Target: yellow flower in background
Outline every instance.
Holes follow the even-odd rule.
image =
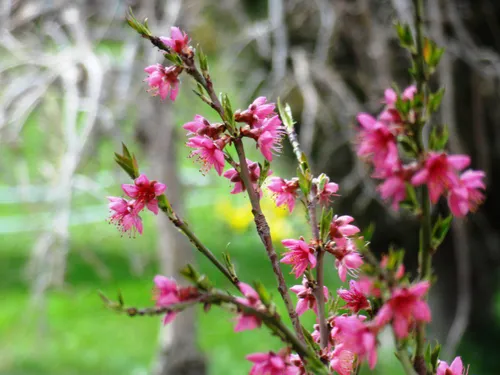
[[[243,232],[247,230],[249,226],[253,221],[253,216],[251,212],[251,206],[248,200],[245,204],[236,206],[232,205],[230,199],[220,199],[216,205],[216,211],[222,221],[229,225],[232,229],[238,232]]]
[[[251,226],[253,226],[253,217],[250,203],[247,197],[243,203],[233,205],[231,199],[220,199],[216,205],[216,211],[220,219],[224,222],[233,230],[237,232],[245,232]],[[275,202],[269,197],[264,195],[261,201],[261,206],[270,226],[272,239],[276,241],[293,236],[293,227],[290,222],[292,218],[287,210],[283,208],[276,207]]]

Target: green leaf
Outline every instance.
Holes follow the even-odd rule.
[[[306,169],[305,174],[302,170],[302,168],[298,167],[297,169],[297,173],[299,184],[299,186],[305,197],[307,197],[311,189],[312,181],[312,177],[308,171]]]
[[[213,285],[206,275],[202,274],[203,275],[200,275],[196,281],[196,285],[202,290],[208,291],[212,289],[213,289]]]
[[[430,358],[430,362],[432,366],[432,368],[434,372],[437,370],[438,360],[441,349],[441,345],[438,343],[436,343],[436,345],[432,351]]]
[[[333,209],[331,208],[327,210],[323,207],[322,214],[320,224],[320,231],[321,241],[326,242],[329,232],[331,222],[333,218]]]
[[[127,147],[125,144],[125,143],[122,142],[122,152],[124,157],[131,159],[132,156]]]
[[[144,36],[152,36],[152,34],[149,28],[147,21],[147,19],[144,20],[144,23],[142,23],[136,19],[131,8],[129,8],[129,11],[126,20],[130,27],[131,27],[135,30],[140,34]]]
[[[205,92],[205,91],[202,85],[198,82],[196,83],[197,87],[197,89],[198,91],[196,92],[203,96]]]
[[[283,124],[286,128],[293,129],[294,127],[294,123],[291,111],[289,104],[285,104],[284,108],[281,102],[279,97],[277,103],[278,105],[278,111]]]
[[[234,120],[234,114],[228,95],[222,92],[221,97],[221,101],[224,112],[224,115],[225,119],[229,124],[231,126],[234,128],[235,123]]]
[[[139,175],[139,170],[137,161],[134,155],[130,153],[130,152],[124,143],[122,143],[122,149],[123,155],[117,154],[119,153],[114,153],[114,159],[117,164],[133,179],[137,178]]]
[[[188,280],[195,284],[197,284],[198,280],[201,276],[191,264],[187,264],[187,265],[180,269],[179,273],[183,276]]]
[[[428,344],[426,348],[426,349],[424,357],[426,363],[428,368],[430,367],[431,363],[431,344]]]
[[[432,233],[432,237],[431,246],[435,250],[439,247],[444,240],[450,228],[453,219],[453,215],[449,214],[444,220],[440,215],[433,227]]]
[[[328,177],[324,172],[317,177],[318,184],[317,182],[317,188],[318,192],[320,192],[324,190],[325,186],[329,181],[329,179]]]
[[[315,342],[310,332],[304,326],[300,326],[302,327],[303,334],[307,344],[315,351],[319,351],[321,349],[319,345]]]
[[[441,127],[434,126],[436,127],[433,127],[429,137],[429,147],[431,150],[438,151],[444,150],[449,138],[449,132],[447,127],[445,126]]]
[[[260,172],[261,170],[258,183],[258,185],[260,188],[268,176],[270,169],[270,162],[266,159],[265,161],[264,159],[264,165],[263,165],[260,163],[259,162]]]
[[[412,33],[410,28],[408,24],[406,24],[396,23],[395,27],[397,32],[398,38],[402,47],[408,49],[413,49],[415,44],[414,42]]]
[[[224,263],[226,267],[229,271],[233,277],[237,278],[237,277],[234,265],[231,261],[230,255],[229,252],[223,252],[222,255]]]
[[[163,194],[157,197],[157,199],[159,208],[169,216],[172,215],[173,211],[172,207],[170,203],[165,194]]]
[[[370,242],[372,238],[375,231],[375,224],[374,222],[370,222],[370,224],[363,230],[362,235],[363,239],[367,242]]]
[[[206,56],[201,48],[201,47],[198,46],[196,51],[201,71],[205,77],[206,72],[207,74],[209,69],[208,65],[208,61]]]
[[[398,95],[395,105],[395,106],[397,110],[402,116],[406,118],[408,115],[410,111],[411,107],[411,101],[407,100],[404,100]]]
[[[428,63],[431,68],[435,69],[439,63],[445,51],[445,48],[435,48],[433,51],[433,53],[431,55]]]
[[[259,281],[254,281],[253,283],[256,291],[259,296],[259,297],[263,304],[267,307],[271,306],[272,302],[272,298],[270,294],[266,288],[265,288],[264,284]]]
[[[414,157],[418,155],[418,148],[416,144],[414,139],[409,137],[405,135],[399,135],[397,139],[399,144],[404,152],[410,157]]]
[[[435,112],[439,109],[444,93],[445,89],[442,87],[437,92],[429,94],[428,107],[428,108],[431,113]]]
[[[179,55],[175,53],[165,53],[164,56],[167,59],[177,66],[183,66],[183,62]]]

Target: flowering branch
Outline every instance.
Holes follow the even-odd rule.
[[[320,234],[316,211],[317,205],[317,188],[315,184],[311,184],[311,191],[306,195],[309,220],[314,242],[316,246],[317,260],[316,277],[316,281],[313,285],[313,293],[316,299],[318,308],[318,321],[320,333],[320,342],[321,348],[326,348],[328,344],[329,329],[327,323],[325,311],[324,282],[324,259],[325,251]],[[284,109],[278,101],[279,112],[285,127],[286,132],[294,153],[297,159],[302,175],[307,177],[311,174],[305,153],[301,151],[297,136],[293,126],[290,108],[287,105]]]
[[[100,293],[101,298],[107,307],[118,313],[123,313],[131,317],[138,316],[156,316],[180,312],[196,304],[202,304],[207,308],[211,305],[217,305],[222,306],[226,304],[236,307],[241,313],[255,317],[261,321],[277,336],[283,341],[291,346],[301,357],[305,358],[309,361],[309,365],[315,370],[315,374],[322,375],[328,375],[326,369],[306,345],[298,339],[296,335],[283,323],[279,314],[266,308],[255,308],[247,304],[243,301],[219,290],[212,289],[211,291],[194,292],[195,297],[185,301],[162,306],[144,308],[128,307],[124,306],[123,300],[120,295],[118,302],[109,300],[104,294]]]
[[[416,35],[415,75],[417,95],[421,95],[423,105],[420,111],[416,110],[417,125],[416,144],[418,149],[419,157],[424,160],[426,151],[424,139],[425,117],[425,106],[427,95],[426,91],[427,77],[425,70],[424,43],[423,28],[423,0],[413,0],[414,8],[414,23]],[[419,260],[419,275],[421,280],[430,279],[432,270],[431,227],[431,212],[429,190],[425,184],[420,189],[421,222],[420,235]],[[414,361],[414,367],[419,375],[425,375],[427,370],[424,358],[425,344],[425,322],[420,322],[417,328],[416,345],[416,349]]]
[[[237,316],[234,332],[258,328],[264,325],[289,345],[279,352],[253,353],[246,358],[254,364],[250,372],[255,375],[326,374],[331,370],[341,375],[358,374],[361,362],[366,360],[372,370],[377,362],[378,333],[387,325],[391,324],[397,346],[399,359],[407,375],[464,375],[463,364],[458,356],[451,365],[438,360],[440,347],[425,346],[425,325],[432,320],[426,296],[431,285],[431,257],[446,236],[452,216],[431,222],[431,205],[445,195],[453,216],[464,217],[484,200],[484,172],[470,170],[458,175],[471,162],[467,155],[448,155],[444,150],[448,134],[438,134],[433,127],[427,143],[423,131],[427,120],[439,107],[443,91],[432,92],[427,86],[428,77],[435,69],[444,50],[423,37],[423,0],[414,0],[416,41],[408,25],[396,25],[401,45],[410,51],[414,62],[411,72],[417,82],[400,93],[392,89],[385,90],[384,109],[376,118],[366,112],[357,115],[360,124],[357,154],[374,165],[373,177],[384,181],[377,187],[383,199],[392,201],[393,209],[404,207],[418,214],[421,221],[419,259],[419,279],[411,281],[404,268],[404,251],[389,250],[380,261],[368,250],[369,233],[359,237],[360,228],[352,224],[354,218],[347,215],[337,216],[329,206],[339,187],[324,174],[314,177],[298,142],[290,109],[278,103],[281,120],[275,112],[275,104],[262,97],[256,98],[247,109],[233,111],[227,95],[216,96],[210,76],[206,58],[201,49],[196,52],[189,44],[189,37],[178,28],[172,27],[170,37],[154,37],[146,22],[140,23],[131,14],[128,20],[130,25],[164,53],[173,65],[156,64],[145,68],[150,93],[174,101],[178,93],[180,73],[185,72],[197,82],[196,94],[220,116],[222,123],[211,123],[198,114],[182,127],[188,131],[187,145],[202,163],[202,173],[213,169],[233,184],[232,194],[248,192],[257,231],[270,260],[280,292],[295,331],[291,331],[283,322],[263,285],[256,283],[256,290],[238,279],[228,255],[220,262],[173,210],[164,193],[166,185],[139,174],[137,162],[124,145],[123,155],[116,154],[116,161],[134,179],[134,183],[121,186],[128,198],[109,197],[112,222],[123,232],[142,233],[141,212],[148,210],[158,215],[160,208],[178,229],[237,287],[244,297],[236,297],[215,289],[207,278],[188,265],[181,271],[196,287],[181,287],[172,279],[159,275],[154,278],[156,307],[147,309],[124,308],[120,297],[118,305],[104,298],[108,306],[132,316],[163,314],[165,325],[173,320],[177,312],[196,303],[235,307]],[[308,242],[305,238],[281,240],[287,249],[280,262],[273,244],[268,223],[260,205],[264,181],[273,172],[269,169],[274,153],[280,150],[282,137],[286,131],[299,164],[297,176],[289,180],[274,176],[266,186],[273,193],[277,206],[286,206],[291,213],[298,199],[305,203],[312,237]],[[325,256],[333,256],[340,280],[345,283],[350,276],[349,289],[337,289],[337,299],[326,305],[330,295],[324,283]],[[247,159],[243,143],[245,137],[254,141],[266,160],[263,164]],[[319,319],[312,333],[303,330],[298,317],[311,308]],[[302,278],[302,284],[287,288],[279,262],[291,265],[295,278]],[[237,162],[224,148],[233,144],[238,156]],[[289,290],[297,295],[297,305],[293,308]],[[318,217],[318,205],[324,209]],[[227,162],[232,168],[224,171]],[[412,354],[407,348],[416,349]]]
[[[265,248],[272,265],[272,267],[278,283],[278,289],[285,303],[286,309],[294,327],[296,333],[300,341],[305,342],[301,325],[296,312],[293,306],[283,274],[280,267],[275,249],[272,240],[269,226],[260,206],[260,200],[252,185],[243,145],[241,139],[235,139],[234,144],[239,159],[241,170],[241,177],[248,192],[249,199],[251,203],[253,216],[257,231]]]
[[[249,196],[258,233],[264,245],[269,258],[272,264],[274,272],[278,282],[278,289],[285,303],[287,311],[299,340],[304,341],[302,329],[288,292],[281,269],[277,260],[277,256],[272,243],[269,226],[265,217],[261,210],[259,200],[251,182],[245,155],[243,145],[240,139],[237,138],[233,140],[239,158],[241,178]],[[187,73],[190,75],[203,87],[210,97],[210,101],[206,101],[219,115],[229,129],[233,120],[228,118],[229,114],[225,113],[223,106],[215,93],[211,79],[206,69],[203,75],[198,69],[194,61],[194,54],[189,52],[184,53],[184,51],[178,54],[182,60]],[[161,39],[150,34],[143,34],[143,36],[148,38],[155,46],[167,52],[172,53],[171,49],[164,44]],[[205,59],[201,56],[200,61]]]

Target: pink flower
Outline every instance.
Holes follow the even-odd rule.
[[[187,135],[190,136],[198,135],[201,136],[207,136],[207,137],[215,140],[219,138],[220,134],[224,131],[224,124],[211,124],[210,122],[200,115],[195,115],[194,120],[183,125],[183,128],[189,132]]]
[[[421,322],[429,322],[431,319],[431,313],[428,304],[422,299],[427,292],[430,286],[429,281],[423,281],[407,288],[397,288],[393,291],[390,300],[378,311],[375,321],[378,326],[382,326],[386,324],[392,319],[392,323],[395,334],[399,338],[404,338],[408,336],[410,326],[414,321]]]
[[[337,294],[346,302],[346,306],[355,314],[361,310],[370,308],[370,304],[363,290],[362,286],[356,280],[352,280],[349,282],[350,290],[338,289]]]
[[[182,53],[188,45],[189,41],[188,34],[184,33],[177,27],[171,27],[171,37],[160,37],[160,39],[163,43],[166,46],[178,53]]]
[[[391,88],[385,90],[384,95],[384,103],[389,107],[393,108],[397,100],[397,93]],[[412,100],[417,91],[417,89],[415,85],[411,85],[406,88],[403,92],[402,97],[401,97],[403,101]]]
[[[247,356],[246,358],[250,361],[254,363],[252,368],[249,373],[251,375],[297,375],[298,369],[290,363],[290,359],[288,357],[285,353],[279,353],[269,352],[267,353],[255,353]]]
[[[179,88],[179,82],[178,77],[182,70],[182,68],[176,66],[172,66],[167,68],[158,63],[147,67],[144,70],[150,75],[145,79],[150,87],[149,93],[150,91],[153,96],[160,95],[161,99],[165,100],[170,91],[170,99],[175,102]]]
[[[246,190],[239,173],[235,168],[233,168],[226,171],[223,175],[224,177],[228,178],[231,182],[235,184],[231,194],[235,194],[240,193]],[[260,168],[258,162],[253,162],[247,158],[247,164],[250,174],[250,178],[254,189],[260,192],[259,188],[258,183],[260,176]],[[269,170],[268,175],[269,175],[273,172]]]
[[[239,110],[235,112],[235,120],[238,122],[244,122],[248,123],[252,127],[259,126],[263,120],[275,114],[274,112],[275,108],[275,103],[267,103],[267,97],[261,96],[254,100],[252,104],[246,110],[242,111]]]
[[[295,206],[295,199],[299,196],[297,191],[299,187],[298,180],[296,177],[291,180],[285,180],[279,177],[273,177],[267,187],[270,191],[275,193],[276,206],[287,205],[290,212],[292,212]]]
[[[291,364],[297,368],[297,374],[295,375],[304,375],[308,374],[308,373],[305,368],[304,364],[298,354],[290,354],[289,359]]]
[[[360,231],[359,228],[349,223],[355,220],[352,216],[344,215],[339,217],[336,215],[333,219],[330,228],[330,239],[335,242],[337,246],[341,247],[345,245],[348,236],[352,236]]]
[[[399,165],[394,167],[392,170],[387,169],[380,174],[375,173],[372,177],[382,179],[386,180],[376,188],[380,193],[382,199],[390,201],[392,199],[392,208],[397,211],[399,208],[399,203],[406,198],[406,182],[409,182],[415,166],[414,163],[409,165],[402,166],[400,162]]]
[[[409,100],[413,100],[414,97],[417,92],[417,87],[414,85],[409,85],[403,92],[402,97],[403,101]]]
[[[367,358],[371,370],[375,367],[377,361],[376,342],[376,336],[373,330],[363,322],[363,318],[356,315],[351,316],[339,316],[334,319],[336,328],[338,329],[336,338],[337,336],[342,343],[344,349],[358,355],[362,359]]]
[[[142,174],[134,180],[134,184],[123,184],[122,188],[126,195],[130,197],[135,199],[136,205],[141,209],[146,206],[148,209],[156,215],[158,214],[158,202],[156,197],[162,195],[166,189],[166,185],[153,180],[154,181],[149,180],[146,175]]]
[[[108,222],[115,224],[121,232],[130,232],[132,236],[137,232],[142,235],[143,230],[142,219],[138,214],[142,207],[137,207],[135,200],[128,201],[119,197],[108,197],[111,214]]]
[[[156,307],[168,307],[177,303],[190,300],[199,296],[199,291],[194,287],[189,286],[187,287],[180,287],[174,279],[160,275],[156,275],[154,278],[155,287],[153,297],[156,301]],[[175,317],[177,313],[173,311],[168,311],[165,316],[163,323],[166,324],[170,323]]]
[[[399,208],[399,203],[406,198],[406,186],[405,181],[399,174],[395,174],[388,178],[380,185],[377,188],[383,200],[392,200],[392,207],[396,212]]]
[[[316,260],[315,251],[313,247],[308,244],[303,240],[286,239],[282,241],[283,245],[289,249],[289,251],[285,253],[281,261],[283,263],[292,265],[294,267],[292,269],[295,274],[296,278],[300,277],[305,271],[308,266],[311,266],[311,268],[315,268],[316,264]]]
[[[325,206],[327,206],[331,201],[331,197],[333,196],[337,196],[337,192],[339,189],[339,185],[333,182],[329,182],[329,178],[325,175],[326,182],[321,190],[319,190],[319,183],[318,186],[317,198],[319,202],[319,203]]]
[[[156,301],[156,306],[161,307],[166,307],[180,302],[179,293],[179,289],[177,284],[175,280],[161,275],[154,276],[155,289],[154,290],[154,298]],[[167,324],[174,320],[177,312],[167,312],[162,323]]]
[[[188,135],[204,135],[201,131],[205,129],[210,127],[210,123],[203,116],[199,115],[195,115],[194,120],[183,125],[184,129],[189,131]]]
[[[355,245],[353,241],[348,238],[345,243],[341,246],[329,245],[325,249],[331,253],[336,257],[335,266],[338,271],[339,277],[341,281],[345,282],[347,274],[350,271],[351,276],[356,276],[356,271],[363,263],[361,256],[357,251]]]
[[[318,316],[318,311],[316,298],[313,294],[313,288],[309,284],[308,280],[304,277],[301,285],[296,285],[290,288],[293,293],[297,294],[298,300],[296,307],[296,311],[299,316],[309,309],[312,309]],[[328,290],[326,286],[324,286],[323,292],[326,302],[328,299]]]
[[[331,369],[340,375],[351,375],[352,373],[355,361],[355,354],[352,352],[344,348],[344,344],[339,344],[335,346],[335,350],[331,353],[330,364]]]
[[[206,137],[202,136],[194,136],[187,141],[187,146],[195,149],[191,154],[191,156],[197,155],[203,164],[202,171],[206,173],[212,167],[214,167],[218,174],[221,175],[225,164],[225,160],[223,151],[218,147],[214,141]]]
[[[486,174],[482,171],[469,170],[460,175],[459,184],[451,189],[448,198],[448,204],[452,213],[457,217],[463,217],[470,211],[474,212],[477,208],[484,200],[484,194],[479,190],[485,190],[486,188],[483,180]]]
[[[386,123],[390,127],[392,131],[399,133],[402,129],[401,127],[402,119],[395,106],[398,96],[396,92],[392,89],[386,89],[384,93],[384,99],[383,103],[387,105],[378,117],[379,121]],[[416,92],[416,86],[412,85],[404,90],[401,97],[402,101],[412,100]],[[409,118],[410,120],[412,117],[412,111],[410,111]]]
[[[423,168],[412,177],[411,182],[415,187],[425,183],[428,187],[431,201],[435,204],[441,195],[446,190],[450,190],[458,186],[460,181],[456,173],[457,170],[461,170],[470,164],[470,158],[466,155],[448,155],[444,153],[429,152],[425,161]]]
[[[396,139],[394,135],[390,130],[388,126],[383,123],[378,121],[370,115],[365,113],[361,113],[356,117],[362,127],[359,133],[358,139],[359,141],[357,149],[358,156],[371,159],[371,160],[374,165],[376,170],[392,169],[399,161]]]
[[[260,308],[262,304],[260,298],[258,294],[252,287],[245,283],[241,282],[238,285],[239,288],[244,297],[237,297],[236,300],[240,303],[247,306],[256,308]],[[238,332],[246,330],[250,330],[261,327],[261,321],[257,317],[241,312],[238,317],[236,326],[233,331]]]
[[[272,161],[273,157],[273,151],[277,153],[281,152],[281,141],[283,137],[284,133],[281,121],[278,115],[269,118],[265,118],[262,122],[262,126],[255,130],[258,135],[257,140],[257,146],[260,150],[263,155],[268,161]]]
[[[437,374],[435,375],[467,375],[468,373],[468,369],[464,368],[461,358],[457,356],[453,361],[449,367],[446,361],[439,361],[439,364],[437,370]]]

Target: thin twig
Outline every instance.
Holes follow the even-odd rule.
[[[326,348],[328,346],[329,338],[329,331],[325,313],[324,280],[324,255],[325,251],[320,236],[316,210],[317,208],[316,188],[313,183],[311,191],[307,199],[307,207],[309,216],[309,220],[314,241],[316,245],[317,256],[316,273],[316,283],[314,283],[313,292],[317,302],[318,308],[318,319],[320,331],[320,344],[322,348]],[[305,170],[303,158],[303,153],[300,148],[300,145],[297,138],[297,135],[292,126],[286,126],[287,135],[302,172],[305,174]]]
[[[235,139],[234,144],[238,155],[240,166],[240,174],[247,191],[252,206],[252,210],[258,233],[263,243],[269,258],[278,283],[278,288],[286,307],[289,316],[292,322],[296,335],[301,342],[305,343],[301,325],[291,299],[279,264],[270,233],[269,226],[260,206],[260,201],[258,195],[254,189],[251,180],[243,146],[241,139]],[[193,77],[197,82],[201,84],[208,94],[212,102],[211,107],[216,110],[223,121],[226,122],[224,110],[214,90],[212,82],[208,76],[202,75],[196,66],[192,55],[179,54],[184,63],[187,73]],[[158,37],[152,36],[148,36],[151,43],[160,49],[169,52],[171,51],[161,41]]]
[[[419,275],[421,280],[430,278],[431,274],[432,251],[431,246],[431,211],[428,187],[424,185],[420,190],[421,218],[420,238],[419,261]],[[423,0],[413,0],[414,8],[414,21],[416,36],[416,42],[417,52],[415,57],[416,75],[417,92],[425,97],[423,101],[425,104],[426,86],[426,80],[424,54],[423,15]],[[420,322],[417,327],[416,348],[414,363],[415,370],[421,375],[425,375],[427,372],[426,364],[424,359],[425,341],[425,322]],[[425,108],[420,111],[418,118],[420,123],[416,141],[421,158],[425,155],[425,146],[424,133],[425,121],[424,116],[425,112]]]
[[[196,248],[198,250],[215,265],[232,284],[238,288],[239,279],[222,264],[215,256],[199,239],[191,230],[185,221],[184,221],[175,213],[170,211],[164,206],[160,204],[160,208],[165,212],[167,216],[174,225],[176,227],[183,233]]]
[[[265,248],[272,265],[278,284],[278,289],[285,303],[289,315],[297,335],[302,342],[304,341],[301,325],[289,294],[288,290],[278,259],[272,240],[268,223],[261,209],[259,196],[253,187],[250,176],[243,145],[241,139],[236,139],[234,143],[239,160],[241,170],[240,174],[245,187],[246,187],[251,204],[257,231]]]

